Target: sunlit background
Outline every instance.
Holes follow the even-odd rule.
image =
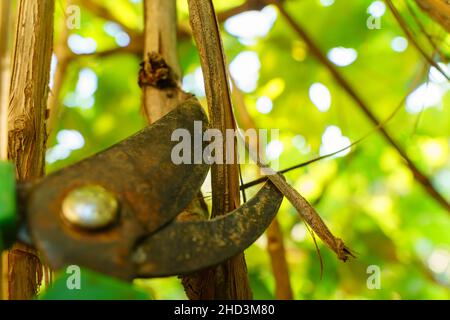
[[[320,280],[320,264],[311,237],[290,203],[285,200],[278,215],[284,234],[290,277],[296,299],[380,298],[385,299],[450,298],[450,222],[448,213],[424,192],[398,154],[379,134],[375,133],[358,144],[327,159],[287,174],[288,181],[313,204],[335,234],[342,238],[358,254],[358,258],[342,264],[325,245],[319,244],[324,261],[324,274]],[[291,0],[286,5],[288,12],[305,27],[327,57],[349,81],[380,119],[386,119],[406,96],[403,106],[386,127],[421,170],[430,178],[435,188],[450,200],[450,83],[433,67],[429,67],[408,40],[383,1]],[[269,142],[266,148],[267,159],[279,161],[279,167],[284,168],[339,150],[369,132],[373,126],[329,73],[311,54],[307,46],[292,30],[274,6],[266,6],[260,11],[247,11],[226,19],[221,28],[231,76],[239,90],[245,94],[245,104],[257,127],[280,130],[278,138]],[[138,0],[96,1],[113,12],[118,21],[107,21],[81,7],[81,28],[69,31],[66,46],[75,56],[66,70],[60,95],[61,115],[50,138],[46,161],[48,173],[57,170],[106,148],[137,131],[146,124],[140,111],[141,95],[137,82],[140,57],[124,50],[109,54],[101,54],[113,48],[127,48],[132,40],[121,24],[138,33],[143,29],[142,2]],[[255,299],[274,299],[274,284],[270,266],[266,236],[262,237],[245,252]],[[191,38],[181,38],[179,45],[179,54],[183,72],[182,85],[185,90],[195,94],[206,107],[203,77],[195,46]],[[136,281],[159,299],[186,298],[178,278]],[[426,28],[442,45],[443,51],[450,55],[450,36],[417,10]],[[370,290],[367,286],[367,269],[371,264],[381,268],[381,289]],[[181,0],[178,7],[179,22],[188,26],[187,0]],[[242,4],[238,0],[215,0],[218,12]],[[258,178],[256,166],[246,165],[243,169],[244,182]],[[63,25],[64,13],[62,1],[57,1],[55,26]],[[381,28],[368,28],[366,21],[371,16],[378,19]],[[59,63],[56,53],[52,60],[52,87]],[[406,17],[408,13],[402,0],[397,6]],[[439,61],[439,66],[449,74],[450,66]],[[60,41],[62,31],[57,26],[55,42]],[[206,198],[211,194],[207,182],[203,189]],[[417,32],[420,43],[427,43],[421,34]],[[246,191],[250,196],[256,191],[255,187]]]

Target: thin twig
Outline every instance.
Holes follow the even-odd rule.
[[[210,120],[212,128],[218,129],[224,133],[228,129],[236,129],[231,100],[227,68],[217,21],[211,0],[204,1],[194,0],[189,0],[190,16],[193,32],[199,51],[202,68],[205,79],[205,88],[208,104]],[[212,166],[212,178],[213,194],[217,194],[215,201],[213,196],[213,216],[217,214],[224,214],[239,206],[239,191],[238,172],[236,160],[233,165],[218,165],[216,164]],[[235,141],[229,141],[230,146],[235,150]],[[226,143],[224,143],[223,157],[227,154]],[[234,152],[234,158],[236,158],[236,152]]]
[[[18,5],[18,18],[12,62],[9,114],[9,132],[8,155],[15,162],[16,170],[16,177],[19,181],[40,179],[44,175],[46,137],[45,122],[46,106],[48,95],[48,87],[53,38],[53,24],[54,0],[45,0],[35,1],[19,0]],[[36,294],[42,279],[42,263],[32,255],[24,255],[23,252],[34,252],[34,250],[26,248],[25,245],[16,244],[8,254],[8,286],[10,299],[30,299]]]
[[[252,158],[261,169],[263,169],[265,175],[289,201],[294,207],[296,209],[300,216],[311,229],[332,251],[334,251],[339,259],[345,262],[350,257],[355,257],[351,250],[347,247],[341,239],[334,236],[320,216],[307,200],[287,182],[283,175],[273,170],[266,164],[261,162],[259,155],[248,145],[243,137],[241,138]]]

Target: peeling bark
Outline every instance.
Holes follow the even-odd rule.
[[[18,21],[12,61],[12,68],[8,124],[9,132],[8,156],[16,165],[16,176],[19,181],[39,179],[44,173],[46,137],[45,123],[46,117],[46,106],[52,49],[54,1],[50,0],[31,1],[25,0],[20,0],[18,8]],[[2,268],[8,268],[7,299],[30,299],[37,293],[42,277],[42,265],[36,252],[32,249],[17,243],[8,254],[7,265]]]
[[[8,128],[7,130],[9,94],[10,70],[10,53],[9,46],[10,24],[10,1],[0,1],[0,161],[7,160]],[[0,251],[0,300],[7,294],[7,285],[3,285],[7,282],[7,268],[3,268],[3,265],[6,266],[7,252],[3,255]],[[3,258],[5,259],[5,263],[3,263]]]

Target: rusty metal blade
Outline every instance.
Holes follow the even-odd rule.
[[[30,194],[26,213],[34,244],[43,253],[51,267],[58,268],[68,264],[78,264],[102,272],[124,278],[131,279],[134,273],[129,256],[138,239],[152,234],[175,218],[188,204],[198,192],[207,174],[209,166],[205,164],[174,164],[171,158],[172,148],[180,142],[171,140],[172,131],[184,128],[194,137],[194,121],[202,121],[204,131],[207,127],[207,118],[196,99],[190,99],[157,122],[131,137],[96,155],[48,176],[33,189]],[[91,232],[74,228],[61,217],[61,204],[66,194],[75,188],[87,184],[95,184],[104,187],[117,197],[119,204],[119,217],[116,223],[106,230]]]
[[[136,264],[137,277],[153,277],[186,274],[217,264],[243,251],[259,237],[269,225],[279,209],[283,196],[271,182],[267,182],[255,196],[239,208],[226,215],[211,220],[201,221],[175,221],[159,231],[151,237],[143,241],[141,245],[137,247],[133,255],[133,260]]]

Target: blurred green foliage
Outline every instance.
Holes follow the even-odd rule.
[[[450,222],[448,213],[426,194],[393,148],[379,134],[374,134],[353,148],[353,152],[341,157],[325,160],[287,174],[287,178],[316,208],[333,232],[357,252],[358,258],[342,264],[329,249],[319,242],[324,264],[324,274],[320,280],[320,266],[313,242],[292,206],[285,200],[278,215],[284,234],[291,281],[296,299],[450,299]],[[310,53],[305,45],[278,14],[274,25],[266,35],[245,42],[222,28],[225,51],[230,62],[243,51],[256,52],[261,65],[256,89],[246,94],[245,99],[250,114],[259,128],[280,128],[279,140],[283,146],[279,167],[284,168],[318,156],[324,131],[331,125],[339,127],[343,135],[353,141],[367,133],[373,126],[358,109],[356,105]],[[419,85],[429,81],[427,66],[411,43],[404,52],[393,51],[391,41],[404,34],[387,8],[381,19],[381,29],[370,30],[366,25],[371,0],[349,1],[290,0],[285,7],[296,20],[301,23],[325,52],[335,47],[354,48],[358,55],[353,63],[339,69],[363,97],[380,119],[386,118],[405,97],[414,78],[419,76]],[[63,159],[47,164],[48,173],[57,170],[106,148],[134,133],[146,124],[140,109],[141,97],[137,81],[140,57],[127,53],[117,53],[102,57],[95,54],[77,57],[69,65],[61,92],[61,115],[49,141],[49,148],[58,145],[56,134],[62,130],[78,130],[84,138],[84,145]],[[404,107],[386,127],[445,197],[450,199],[450,96],[447,83],[441,98],[430,107],[416,113],[408,113]],[[255,299],[274,299],[274,282],[264,236],[245,252]],[[106,21],[81,8],[81,28],[69,32],[95,40],[97,52],[116,47],[116,41],[105,30]],[[142,2],[121,0],[110,1],[96,1],[108,8],[131,29],[142,30]],[[185,299],[180,280],[174,277],[165,279],[137,280],[137,284],[149,290],[155,298]],[[76,92],[80,71],[87,68],[95,72],[98,80],[93,102],[68,107],[66,103]],[[180,61],[185,75],[193,73],[199,66],[198,56],[192,39],[181,39],[179,46]],[[331,94],[331,105],[327,112],[320,112],[310,99],[309,90],[312,84],[319,82],[326,86]],[[435,39],[441,39],[441,48],[448,57],[450,36],[419,12],[420,21]],[[367,267],[375,264],[381,268],[381,289],[369,290]],[[273,101],[273,109],[267,114],[258,112],[256,101],[264,95]],[[187,1],[179,0],[178,16],[181,23],[188,24]],[[235,6],[243,1],[215,0],[217,12]],[[249,181],[257,177],[256,167],[244,166],[244,180]],[[56,6],[56,27],[64,19],[63,6]],[[414,27],[403,1],[398,2],[399,9]],[[424,35],[417,33],[419,41],[431,52]],[[62,31],[57,28],[55,42]],[[202,103],[206,106],[204,97],[200,97]],[[321,3],[334,3],[327,7]],[[250,196],[256,188],[248,190]]]

